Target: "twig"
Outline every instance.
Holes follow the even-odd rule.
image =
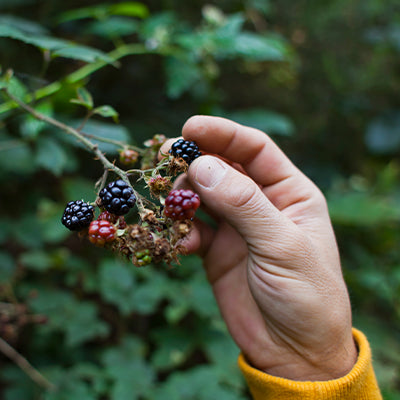
[[[141,154],[145,151],[144,150],[133,145],[126,144],[120,141],[115,140],[107,138],[100,137],[96,135],[86,133],[82,131],[78,128],[80,132],[84,137],[107,143],[126,148],[134,150]]]
[[[48,390],[56,390],[56,386],[45,378],[40,372],[36,369],[20,354],[2,338],[0,336],[0,351],[7,357],[12,361],[19,367],[36,383],[40,386]]]
[[[147,214],[144,207],[141,196],[132,186],[129,180],[127,173],[110,162],[104,154],[100,150],[97,145],[89,140],[76,129],[69,126],[53,118],[39,112],[12,94],[5,88],[1,88],[8,96],[12,100],[37,119],[43,121],[60,129],[68,134],[72,135],[76,140],[84,145],[87,150],[95,155],[102,163],[105,168],[112,171],[131,187],[137,200],[137,205],[140,216]]]

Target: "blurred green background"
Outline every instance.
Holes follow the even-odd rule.
[[[375,370],[385,399],[400,400],[400,5],[397,0],[333,0],[329,2],[276,0],[219,1],[218,7],[199,0],[188,2],[173,1],[124,2],[33,0],[0,0],[0,61],[3,85],[9,68],[15,72],[8,85],[12,94],[27,101],[36,98],[35,108],[76,128],[85,116],[84,108],[70,102],[78,88],[86,88],[92,95],[96,106],[109,105],[119,112],[119,124],[100,114],[88,121],[85,132],[138,145],[155,134],[177,136],[186,118],[198,113],[225,116],[268,132],[306,174],[322,188],[328,199],[354,311],[354,325],[366,333],[373,348]],[[182,265],[171,270],[156,265],[138,269],[72,235],[59,223],[65,204],[72,199],[95,200],[94,183],[102,175],[102,165],[64,134],[26,114],[2,95],[0,106],[0,335],[33,364],[59,391],[46,390],[46,383],[36,383],[0,353],[0,398],[7,400],[44,400],[207,399],[233,400],[250,398],[235,363],[238,350],[228,335],[202,271],[200,259],[191,256],[182,259]],[[110,144],[102,149],[112,157],[118,149]]]

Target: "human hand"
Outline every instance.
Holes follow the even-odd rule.
[[[252,366],[273,375],[295,380],[327,380],[342,377],[350,371],[357,359],[357,352],[352,336],[351,310],[346,286],[343,279],[337,247],[324,197],[317,187],[297,169],[267,135],[257,130],[218,117],[196,116],[187,121],[182,132],[184,139],[195,141],[202,151],[211,154],[200,157],[192,163],[182,185],[190,185],[200,196],[203,204],[218,223],[216,230],[201,221],[196,221],[195,229],[185,243],[188,252],[201,254],[205,269],[224,319],[232,336]],[[172,141],[163,146],[162,151],[167,152]]]

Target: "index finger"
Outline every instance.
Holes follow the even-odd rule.
[[[185,124],[182,130],[183,137],[187,140],[193,140],[203,150],[207,152],[219,155],[226,159],[240,164],[246,172],[254,181],[263,186],[269,186],[280,182],[292,176],[300,174],[300,172],[268,135],[259,130],[244,126],[224,118],[208,116],[193,116]]]

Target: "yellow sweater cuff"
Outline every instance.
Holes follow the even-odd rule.
[[[288,379],[272,376],[254,368],[248,364],[243,355],[241,353],[238,360],[239,366],[246,379],[254,400],[277,400],[288,399],[295,400],[299,399],[316,400],[337,400],[341,399],[352,400],[382,400],[372,365],[371,351],[367,340],[363,333],[353,327],[353,336],[359,348],[359,355],[356,363],[350,372],[345,376],[336,380],[311,382],[309,381],[293,381]]]

